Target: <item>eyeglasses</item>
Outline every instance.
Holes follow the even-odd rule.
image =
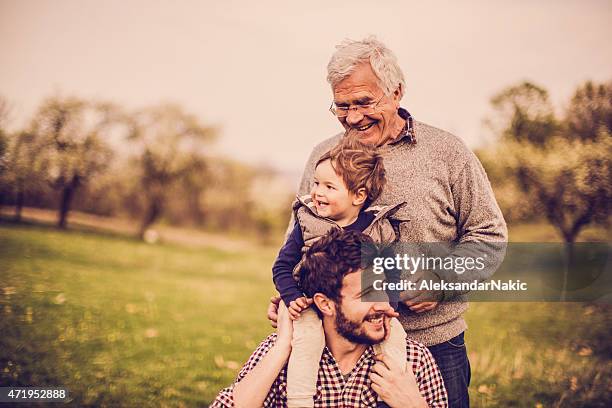
[[[384,94],[378,101],[367,104],[360,104],[345,106],[337,106],[333,101],[329,109],[332,114],[339,118],[347,117],[351,110],[354,110],[365,116],[366,115],[370,115],[376,113],[379,104],[385,96]]]

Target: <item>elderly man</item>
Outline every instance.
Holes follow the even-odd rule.
[[[366,302],[362,300],[362,274],[367,265],[362,259],[362,248],[373,242],[367,235],[354,231],[334,230],[314,244],[306,253],[301,269],[302,287],[311,298],[323,323],[326,346],[320,360],[316,394],[314,400],[314,407],[377,407],[377,395],[390,407],[447,407],[447,397],[441,375],[430,353],[426,347],[412,340],[407,339],[407,369],[402,369],[398,363],[383,355],[374,355],[373,346],[384,340],[389,329],[389,316],[395,314],[388,302]],[[279,312],[277,333],[269,336],[258,347],[241,370],[235,383],[221,392],[210,407],[285,407],[287,402],[286,387],[286,365],[291,349],[292,325],[283,303]]]
[[[405,201],[409,204],[395,214],[399,224],[400,241],[419,244],[432,243],[450,243],[457,254],[468,252],[481,243],[498,243],[507,241],[506,225],[485,172],[477,158],[460,139],[444,131],[414,120],[408,111],[399,106],[405,90],[404,78],[395,56],[384,44],[371,37],[360,41],[347,40],[338,46],[328,65],[328,79],[333,92],[333,100],[330,110],[346,130],[355,130],[363,142],[380,146],[384,159],[387,181],[387,186],[375,204],[392,204]],[[442,372],[451,407],[469,407],[468,387],[471,373],[464,340],[464,332],[467,327],[462,315],[468,308],[463,292],[446,291],[437,294],[435,299],[405,293],[399,309],[401,321],[409,337],[428,346]],[[316,160],[339,141],[340,134],[324,141],[315,147],[305,168],[298,194],[308,194]],[[488,270],[491,274],[504,256],[498,247],[492,255]],[[269,317],[274,323],[276,306],[273,300],[268,312]],[[446,276],[457,281],[468,280],[469,274],[461,275]]]

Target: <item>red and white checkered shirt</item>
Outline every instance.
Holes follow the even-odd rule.
[[[345,380],[337,363],[329,350],[325,347],[320,363],[314,407],[377,407],[377,395],[372,389],[369,377],[372,367],[375,363],[374,352],[370,345],[362,355],[354,368]],[[421,394],[431,408],[448,407],[447,395],[441,374],[429,350],[423,344],[407,339],[407,360],[413,371]],[[273,346],[277,335],[273,333],[266,338],[252,354],[239,373],[234,384],[222,390],[210,406],[211,408],[234,407],[233,400],[233,387],[249,373]],[[287,406],[286,364],[272,385],[262,407],[284,408]]]

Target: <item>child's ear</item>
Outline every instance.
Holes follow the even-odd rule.
[[[363,188],[358,189],[356,193],[354,193],[353,204],[355,206],[359,206],[363,204],[366,200],[367,198],[367,194],[366,189],[362,187]]]
[[[320,293],[316,293],[313,297],[313,302],[323,315],[330,316],[334,315],[335,307],[335,303],[326,296]]]

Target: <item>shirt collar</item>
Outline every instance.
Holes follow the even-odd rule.
[[[405,125],[401,132],[399,136],[388,144],[396,144],[401,141],[406,142],[409,144],[416,144],[416,134],[414,126],[414,121],[412,115],[404,108],[400,107],[398,110],[398,115],[405,121]]]
[[[353,370],[360,368],[365,362],[373,362],[374,360],[375,354],[372,346],[368,346],[357,362]],[[325,345],[322,357],[327,364],[332,365],[338,365],[330,350]]]

